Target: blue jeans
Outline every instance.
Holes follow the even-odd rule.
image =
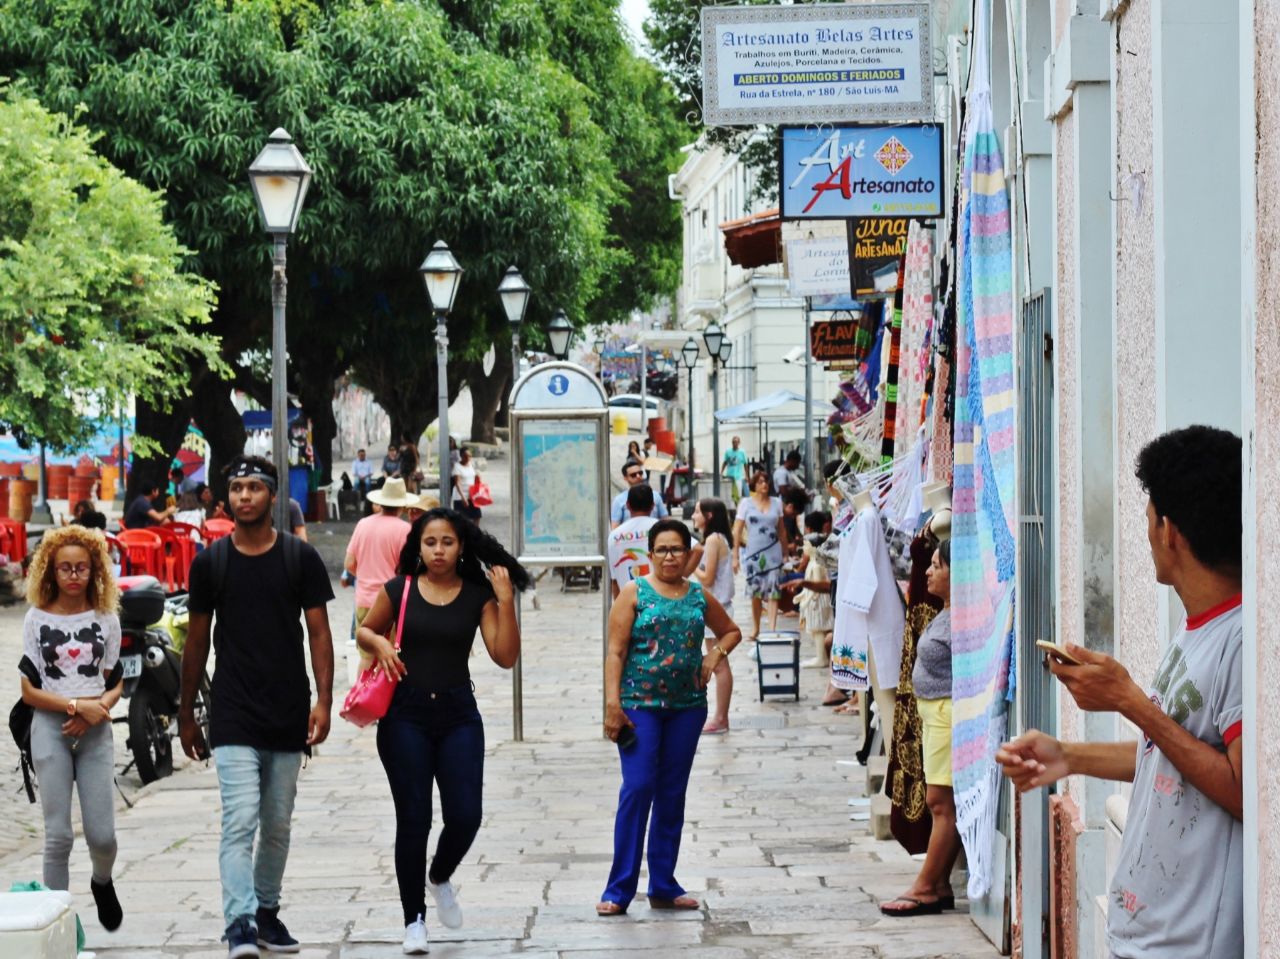
[[[290,840],[291,820],[303,754],[299,752],[278,752],[237,745],[226,745],[213,750],[222,801],[222,831],[219,855],[224,917],[227,926],[243,915],[253,919],[259,908],[278,908]],[[255,857],[254,840],[259,827],[261,831]]]
[[[426,854],[432,819],[432,782],[439,787],[443,825],[431,864],[430,880],[437,884],[449,879],[471,846],[481,825],[485,730],[470,686],[432,692],[401,682],[386,715],[377,725],[377,748],[390,784],[396,815],[395,868],[406,926],[425,913]]]
[[[645,842],[645,829],[648,824],[648,896],[671,900],[686,892],[674,877],[684,821],[685,796],[694,757],[708,710],[704,706],[685,709],[625,709],[626,716],[634,723],[637,736],[635,745],[627,750],[619,749],[623,779],[615,822],[613,867],[602,900],[628,906],[636,894]]]

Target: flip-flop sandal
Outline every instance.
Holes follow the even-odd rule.
[[[842,715],[858,715],[860,711],[858,704],[855,700],[846,700],[844,703],[836,707],[832,712]]]
[[[929,902],[925,902],[909,896],[900,896],[888,902],[905,902],[913,904],[909,909],[886,909],[887,903],[880,904],[879,909],[882,914],[893,917],[903,917],[940,914],[943,910],[941,899]]]
[[[650,908],[656,910],[695,910],[700,909],[701,905],[697,899],[687,896],[681,896],[674,899],[666,899],[649,896],[648,900]]]
[[[596,911],[597,915],[603,917],[620,916],[626,914],[627,907],[615,902],[609,901],[602,901],[596,905]]]
[[[845,696],[838,697],[830,697],[822,701],[822,706],[840,706],[848,702],[849,697]]]
[[[940,896],[938,902],[942,911],[955,910],[956,906],[955,897],[952,893],[948,895]]]
[[[719,735],[726,734],[729,729],[728,725],[719,725],[712,723],[707,723],[700,732],[704,735]]]

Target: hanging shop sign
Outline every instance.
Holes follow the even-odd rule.
[[[787,246],[787,271],[791,295],[796,296],[822,296],[846,293],[850,286],[849,247],[845,238],[837,236],[788,241]]]
[[[896,289],[900,261],[906,252],[910,218],[878,218],[860,217],[847,220],[848,239],[847,243],[851,264],[850,276],[851,280],[850,291],[854,297],[891,293]]]
[[[854,216],[936,218],[943,216],[943,136],[941,127],[931,124],[823,128],[785,127],[781,130],[779,181],[782,219],[846,219]]]
[[[929,2],[901,2],[897,3],[772,5],[727,7],[710,5],[702,9],[703,120],[708,126],[821,122],[932,120],[934,115]]]
[[[813,360],[820,363],[835,363],[856,361],[860,358],[857,348],[858,319],[842,319],[818,320],[812,322],[810,332],[810,347]]]

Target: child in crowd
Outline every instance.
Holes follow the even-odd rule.
[[[811,668],[824,668],[828,666],[834,625],[834,609],[831,597],[828,593],[805,589],[800,592],[797,601],[800,614],[800,628],[809,635],[816,655],[812,658],[801,665]],[[808,513],[804,518],[805,532],[802,548],[802,558],[798,567],[806,582],[825,582],[829,579],[826,568],[815,554],[831,533],[831,514],[825,511],[816,510]]]

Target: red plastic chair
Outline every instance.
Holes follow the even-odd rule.
[[[178,537],[182,552],[182,558],[181,565],[184,572],[184,584],[188,581],[190,567],[198,551],[197,544],[203,542],[200,529],[190,524],[174,521],[170,521],[162,525],[164,529],[170,530]]]
[[[214,518],[206,520],[202,531],[206,545],[210,544],[226,535],[230,535],[234,529],[234,524],[232,520]]]
[[[160,547],[164,569],[164,581],[168,592],[173,592],[181,588],[185,588],[187,579],[186,573],[189,568],[189,563],[185,562],[186,554],[184,543],[190,543],[190,538],[162,525],[148,528],[148,531],[159,537],[161,541]]]
[[[118,538],[110,534],[106,534],[105,538],[107,542],[108,553],[113,562],[119,564],[121,577],[130,575],[130,571],[127,548],[120,542]]]
[[[20,563],[27,557],[27,537],[26,524],[9,518],[0,518],[0,526],[8,535],[9,543],[7,551],[11,561]]]
[[[124,547],[130,570],[132,575],[150,575],[159,579],[164,577],[165,573],[163,542],[161,536],[150,529],[125,529],[117,537],[118,542]]]

